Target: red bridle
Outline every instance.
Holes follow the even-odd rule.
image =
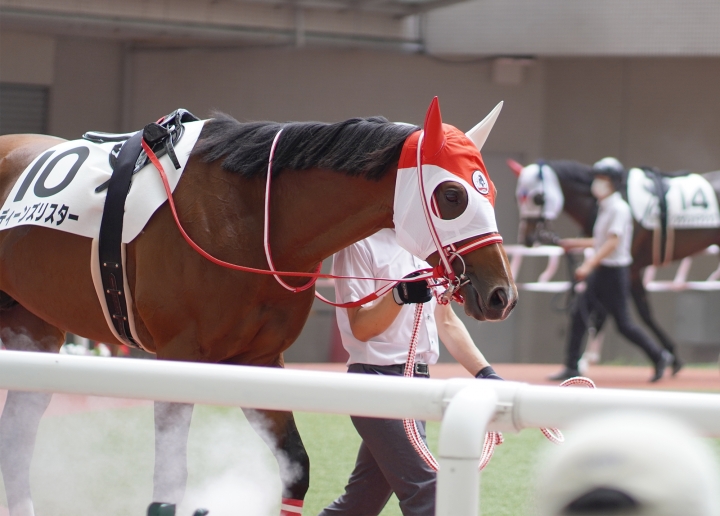
[[[451,297],[461,300],[456,291],[469,281],[464,273],[464,261],[462,274],[456,274],[451,264],[458,257],[461,261],[463,255],[485,246],[502,242],[502,237],[497,233],[482,235],[459,248],[453,245],[442,247],[425,202],[423,204],[426,214],[426,218],[440,257],[440,263],[436,267],[419,270],[418,275],[411,278],[387,278],[344,276],[320,273],[321,262],[313,272],[296,272],[280,271],[275,268],[270,247],[270,198],[273,158],[282,131],[282,127],[275,136],[271,147],[268,166],[264,205],[263,245],[269,269],[261,269],[229,263],[213,256],[200,247],[185,231],[179,219],[169,183],[163,167],[158,158],[143,139],[142,146],[148,157],[160,174],[168,199],[168,203],[179,231],[188,244],[203,257],[217,265],[234,270],[265,275],[272,275],[282,287],[294,293],[302,292],[312,287],[318,279],[356,279],[389,282],[385,286],[357,301],[346,303],[335,303],[315,292],[316,297],[330,305],[347,308],[360,306],[377,299],[388,292],[400,281],[413,281],[434,280],[436,286],[448,286],[439,300],[448,303]],[[294,287],[287,284],[281,277],[307,277],[310,281],[299,287]],[[421,161],[418,155],[418,172],[421,190],[423,190]]]

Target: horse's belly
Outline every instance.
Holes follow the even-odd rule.
[[[95,290],[90,270],[91,240],[86,238],[51,229],[35,226],[24,226],[0,232],[0,290],[7,293],[40,318],[61,329],[98,341],[109,343],[118,343],[107,326]]]

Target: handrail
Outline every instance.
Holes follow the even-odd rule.
[[[567,280],[552,280],[558,269],[560,258],[567,253],[559,246],[541,246],[529,248],[521,245],[506,245],[504,248],[510,259],[512,273],[515,278],[519,277],[520,270],[524,257],[546,257],[548,261],[546,267],[539,276],[537,281],[531,282],[516,282],[518,289],[533,292],[560,293],[568,291],[573,283]],[[720,264],[715,271],[704,281],[687,281],[692,264],[692,257],[686,257],[681,260],[673,280],[655,280],[657,268],[653,266],[647,266],[642,281],[649,292],[672,292],[692,290],[697,291],[720,291]],[[693,256],[710,255],[720,255],[720,249],[717,245],[713,245]],[[584,290],[584,283],[580,282],[575,286],[578,291]]]

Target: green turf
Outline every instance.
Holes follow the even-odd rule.
[[[31,476],[37,516],[84,516],[98,514],[105,516],[142,516],[151,498],[153,462],[153,421],[151,408],[130,408],[46,418],[41,424]],[[189,450],[190,473],[187,501],[177,515],[190,515],[192,508],[210,504],[211,516],[230,516],[277,515],[280,484],[277,466],[267,447],[251,429],[240,410],[211,407],[196,407],[191,432]],[[354,463],[359,439],[348,417],[301,413],[296,415],[299,428],[311,459],[311,486],[306,501],[305,515],[314,515],[341,493]],[[534,470],[538,454],[544,447],[551,447],[537,430],[526,430],[518,434],[508,434],[481,478],[481,502],[483,514],[497,516],[520,516],[529,514]],[[428,426],[428,437],[431,448],[435,448],[439,425],[431,422]],[[401,515],[394,497],[382,512],[384,516]]]

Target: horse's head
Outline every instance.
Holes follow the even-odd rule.
[[[458,281],[466,313],[479,320],[501,320],[507,317],[517,303],[517,292],[498,231],[494,213],[495,191],[480,154],[480,150],[500,111],[500,104],[479,124],[466,134],[453,127],[442,123],[438,101],[435,97],[427,113],[423,131],[414,132],[405,142],[399,162],[394,203],[394,222],[399,244],[414,255],[433,264],[447,263],[463,281]],[[439,248],[452,249],[447,259],[438,252]]]
[[[518,178],[516,194],[520,217],[520,223],[518,233],[518,241],[530,248],[536,244],[552,244],[555,237],[552,231],[552,221],[556,219],[563,209],[564,203],[564,196],[556,173],[552,167],[546,163],[541,162],[532,164],[524,167],[512,159],[507,161],[508,165]]]

